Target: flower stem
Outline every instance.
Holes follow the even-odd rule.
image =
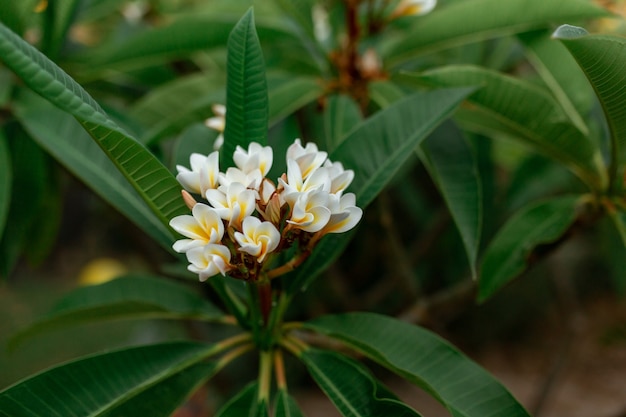
[[[278,349],[274,353],[274,370],[276,378],[276,383],[279,390],[287,391],[287,385],[286,381],[284,363],[283,359],[282,350]]]
[[[269,403],[271,384],[272,371],[273,353],[272,351],[261,351],[260,358],[258,400],[259,403]]]

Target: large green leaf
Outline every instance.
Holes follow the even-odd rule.
[[[139,415],[148,415],[152,417],[169,416],[200,383],[211,377],[216,370],[215,363],[203,362],[212,352],[212,346],[196,343],[178,342],[156,345],[130,348],[80,359],[48,370],[20,382],[0,392],[0,416],[13,417],[67,417]]]
[[[297,403],[293,397],[284,389],[280,389],[277,394],[276,397],[274,417],[304,417],[304,416]]]
[[[482,221],[482,190],[480,176],[473,152],[462,133],[451,121],[442,125],[417,148],[421,158],[434,181],[437,185],[447,205],[461,236],[468,259],[472,276],[476,278],[476,261],[480,244]]]
[[[435,9],[432,13],[416,18],[409,32],[393,40],[383,51],[383,61],[389,66],[394,66],[422,54],[434,52],[469,43],[531,30],[550,27],[552,24],[611,15],[608,11],[585,0],[511,0],[504,2],[500,0],[469,0],[456,2],[440,9]]]
[[[419,92],[397,102],[368,119],[353,129],[335,150],[330,155],[330,160],[342,162],[346,168],[355,170],[355,177],[349,189],[356,194],[357,206],[365,208],[391,180],[400,168],[414,153],[415,147],[424,139],[441,123],[450,116],[465,97],[475,90],[467,88],[443,89],[426,92]],[[309,259],[292,274],[286,277],[292,293],[307,287],[317,275],[331,264],[342,253],[352,234],[326,236],[317,246]]]
[[[376,417],[383,416],[406,417],[419,417],[418,413],[397,399],[389,396],[387,390],[358,363],[338,353],[311,349],[303,352],[299,357],[306,365],[312,377],[338,409],[344,417]]]
[[[6,137],[1,129],[0,132],[0,237],[2,237],[9,210],[11,198],[12,172],[11,159]]]
[[[271,126],[299,109],[309,103],[320,97],[323,93],[323,87],[320,81],[312,77],[302,76],[296,76],[288,74],[279,77],[268,73],[269,101],[269,125]]]
[[[48,57],[54,58],[58,55],[65,41],[68,30],[76,14],[79,0],[60,0],[54,1],[46,2],[46,8],[44,12],[43,26],[44,32],[42,38],[42,49]]]
[[[57,66],[38,51],[0,23],[0,58],[33,90],[60,108],[76,117],[90,135],[115,164],[164,225],[168,225],[170,219],[176,215],[189,212],[180,195],[180,186],[172,174],[146,149],[108,117],[88,93]]]
[[[331,152],[339,145],[349,131],[358,125],[362,121],[363,117],[358,104],[354,99],[346,95],[340,94],[327,97],[326,102],[326,106],[324,114],[324,121],[325,135],[327,150]]]
[[[626,108],[624,104],[626,100],[626,70],[626,39],[622,37],[597,35],[588,35],[584,29],[565,25],[556,30],[553,36],[564,44],[582,69],[596,92],[605,114],[610,129],[612,147],[611,180],[615,182],[616,188],[621,189],[622,185],[621,167],[626,161]]]
[[[539,250],[542,245],[548,245],[557,241],[568,229],[577,218],[577,208],[580,202],[580,196],[564,196],[554,198],[527,206],[516,213],[500,230],[491,242],[485,252],[480,269],[480,277],[478,289],[478,301],[484,301],[504,285],[524,271],[534,250]]]
[[[230,34],[228,42],[227,74],[226,125],[224,135],[225,140],[221,157],[221,166],[227,167],[232,165],[232,155],[238,145],[246,149],[248,144],[253,141],[265,145],[267,140],[268,118],[268,107],[267,84],[265,74],[265,65],[259,40],[255,28],[253,11],[251,8],[240,20]]]
[[[174,237],[170,230],[159,220],[103,151],[89,136],[73,117],[28,91],[24,91],[13,104],[14,114],[28,133],[32,136],[34,140],[78,178],[165,248],[170,249]]]
[[[584,119],[590,111],[594,103],[594,93],[585,76],[565,47],[558,42],[554,42],[549,35],[549,31],[541,30],[520,34],[518,37],[524,45],[528,58],[575,126],[582,132],[588,135],[589,130]]]
[[[601,191],[606,187],[606,174],[599,148],[586,136],[571,123],[557,102],[547,93],[531,83],[493,71],[478,67],[462,65],[445,67],[406,78],[435,85],[449,86],[472,85],[485,85],[467,99],[471,104],[469,117],[463,118],[469,128],[487,132],[494,130],[514,136],[567,166],[583,180],[592,190]],[[473,113],[481,114],[486,117],[473,117]]]
[[[60,300],[48,314],[35,323],[15,335],[10,342],[10,347],[13,348],[26,339],[42,332],[74,325],[105,321],[140,319],[178,319],[212,321],[218,321],[224,317],[223,312],[187,286],[160,278],[138,275],[127,275],[99,285],[82,287],[78,288]]]
[[[333,337],[427,391],[448,408],[451,414],[456,417],[491,417],[502,416],[513,417],[529,415],[504,387],[487,372],[440,337],[420,327],[388,317],[371,313],[349,313],[339,315],[323,316],[304,323],[305,328]]]

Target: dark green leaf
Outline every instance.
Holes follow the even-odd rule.
[[[419,417],[418,413],[405,404],[395,398],[388,398],[386,389],[380,389],[381,383],[377,380],[358,363],[338,353],[318,350],[306,350],[299,357],[305,364],[316,382],[338,409],[344,417],[376,417],[383,416],[406,417]]]
[[[0,238],[2,237],[9,210],[11,199],[12,171],[11,159],[7,142],[4,132],[0,129]]]
[[[391,81],[376,81],[369,84],[369,96],[380,108],[384,108],[401,99],[406,95],[396,84]]]
[[[272,126],[284,118],[293,113],[305,105],[313,101],[321,96],[323,92],[323,87],[319,81],[311,77],[299,77],[291,75],[287,75],[278,83],[275,77],[268,77],[269,91],[269,125]]]
[[[438,336],[417,326],[388,317],[371,313],[350,313],[341,315],[325,316],[304,323],[305,328],[327,335],[339,340],[378,363],[423,388],[448,408],[451,414],[456,417],[530,417],[524,409],[501,384],[479,366]]]
[[[383,61],[387,65],[394,66],[417,56],[491,38],[524,32],[534,29],[550,27],[554,23],[609,16],[608,11],[585,0],[511,0],[504,2],[500,0],[474,0],[472,1],[460,1],[435,10],[429,14],[416,18],[409,32],[391,42],[383,51]]]
[[[330,153],[342,142],[348,132],[354,128],[362,121],[363,117],[358,104],[351,97],[341,94],[327,97],[326,106],[324,116],[326,147]]]
[[[230,34],[228,42],[227,74],[226,125],[224,135],[225,140],[221,157],[221,166],[226,167],[233,165],[232,156],[237,146],[247,149],[249,142],[255,142],[265,145],[267,140],[268,118],[268,99],[263,54],[255,28],[253,12],[251,8],[240,20]]]
[[[614,36],[589,35],[582,29],[565,25],[556,30],[553,36],[562,42],[578,63],[589,80],[596,93],[604,111],[611,132],[612,144],[611,180],[619,190],[622,186],[621,167],[626,161],[626,108],[624,104],[626,100],[626,70],[626,38]]]
[[[527,206],[516,213],[499,231],[487,248],[481,264],[478,297],[478,301],[484,301],[504,285],[523,272],[531,258],[531,254],[542,245],[546,245],[556,242],[568,229],[577,218],[577,208],[580,203],[580,196],[565,196],[555,198]]]
[[[34,324],[21,331],[10,340],[10,348],[14,348],[26,339],[42,332],[74,325],[103,321],[138,319],[183,319],[213,321],[218,321],[223,317],[223,313],[199,294],[188,287],[166,280],[148,276],[131,275],[118,278],[100,285],[80,287],[66,296],[44,317]]]
[[[189,212],[180,195],[180,186],[172,174],[146,149],[108,117],[100,107],[86,91],[51,61],[0,23],[0,57],[28,86],[60,108],[76,117],[90,135],[115,164],[164,225],[168,225],[170,219],[176,215]]]
[[[558,42],[554,42],[550,37],[548,31],[536,31],[522,34],[518,36],[523,43],[530,61],[562,107],[574,125],[587,136],[589,131],[584,119],[594,104],[594,93],[585,76],[565,47]]]
[[[364,209],[388,183],[408,158],[413,155],[415,147],[424,139],[441,123],[450,116],[465,97],[473,92],[473,88],[459,88],[457,89],[443,89],[426,92],[419,92],[397,102],[366,120],[350,132],[338,147],[330,155],[330,160],[342,162],[347,169],[352,169],[356,172],[350,190],[356,194],[357,205]],[[287,277],[292,293],[307,287],[313,279],[333,262],[341,253],[347,244],[352,234],[326,236],[317,246],[311,257],[296,270],[295,274]]]
[[[159,220],[98,145],[94,142],[75,119],[32,93],[20,95],[14,106],[14,114],[36,142],[94,191],[138,226],[165,248],[170,249],[174,237],[168,228]]]
[[[461,236],[468,259],[472,276],[476,279],[476,261],[480,244],[482,221],[482,196],[481,181],[473,151],[462,134],[453,123],[447,122],[442,125],[417,148],[421,157],[431,176],[438,187],[448,207]]]
[[[256,397],[258,389],[258,382],[253,382],[244,387],[241,391],[220,408],[215,417],[257,417],[257,404]]]
[[[44,18],[44,33],[42,39],[42,49],[47,56],[53,58],[58,55],[65,41],[68,30],[77,12],[78,0],[62,0],[58,1],[52,1],[46,2],[46,8],[43,12]]]
[[[39,417],[43,416],[60,417],[110,416],[132,415],[169,416],[199,383],[211,377],[216,369],[215,364],[202,362],[212,353],[212,346],[196,343],[179,342],[130,348],[80,359],[43,372],[16,384],[0,392],[0,416],[13,417]]]
[[[274,417],[304,417],[304,416],[297,403],[293,397],[292,398],[286,390],[282,389],[278,391],[276,398]]]
[[[449,86],[472,85],[485,85],[467,100],[474,106],[469,106],[470,116],[461,120],[471,129],[487,131],[496,130],[520,139],[549,156],[556,159],[566,165],[584,181],[591,189],[600,191],[606,187],[606,175],[603,161],[597,146],[571,123],[557,102],[543,90],[528,82],[493,71],[473,66],[449,66],[418,75],[415,79],[435,85]],[[473,117],[473,113],[482,114],[485,118]]]

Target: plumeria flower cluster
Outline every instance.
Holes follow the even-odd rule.
[[[266,177],[273,164],[273,152],[271,147],[250,143],[247,150],[238,145],[233,156],[235,167],[228,167],[224,173],[219,170],[219,153],[215,151],[207,156],[195,153],[190,156],[190,169],[177,165],[177,179],[184,188],[183,195],[192,215],[180,215],[170,220],[170,226],[185,238],[174,242],[174,251],[186,254],[189,263],[188,270],[198,274],[201,281],[218,274],[246,280],[258,280],[263,274],[270,279],[289,271],[304,261],[320,238],[329,233],[341,233],[352,229],[362,217],[362,210],[356,206],[355,194],[345,192],[354,177],[354,171],[345,169],[341,163],[330,161],[326,152],[320,151],[314,143],[303,145],[297,138],[286,152],[287,171],[275,183]],[[278,253],[289,250],[295,256],[286,263],[276,267],[272,261]],[[203,201],[199,202],[189,193],[201,197]]]

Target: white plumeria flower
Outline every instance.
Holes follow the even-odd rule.
[[[188,238],[179,240],[174,243],[173,248],[176,252],[183,253],[188,251],[193,248],[219,242],[223,239],[224,229],[223,222],[218,213],[212,208],[205,204],[197,203],[192,210],[192,215],[183,215],[173,218],[169,223],[172,228],[179,233]]]
[[[324,169],[317,169],[309,176],[305,180],[299,165],[294,159],[289,159],[287,162],[287,183],[281,178],[278,179],[279,183],[284,187],[284,198],[291,206],[300,193],[307,193],[316,190],[320,190],[330,192],[331,186],[331,180],[328,171]]]
[[[353,228],[359,222],[362,217],[363,212],[362,209],[356,206],[356,196],[352,193],[348,193],[342,196],[335,194],[329,195],[328,204],[331,214],[328,222],[322,230],[323,234],[330,233],[343,233]]]
[[[234,232],[235,239],[240,246],[239,250],[256,257],[258,263],[262,263],[266,256],[277,248],[281,237],[279,232],[273,224],[267,221],[261,222],[258,218],[250,216],[245,218],[242,223],[242,233]]]
[[[235,182],[226,187],[222,186],[214,190],[208,190],[206,197],[209,202],[222,219],[229,221],[229,225],[239,229],[242,221],[245,217],[249,216],[254,212],[256,200],[255,191],[246,188],[243,184]]]
[[[329,194],[327,191],[319,190],[306,193],[300,193],[292,206],[292,211],[290,219],[287,222],[297,228],[306,232],[315,233],[322,229],[328,222],[331,216],[331,210],[327,207]]]
[[[345,170],[343,166],[340,162],[332,162],[328,159],[324,164],[322,168],[328,172],[329,177],[331,181],[330,193],[335,194],[341,195],[344,190],[349,186],[354,178],[354,170]]]
[[[437,3],[437,0],[401,0],[392,15],[392,17],[407,16],[418,16],[426,14],[432,11],[435,7]]]
[[[237,167],[246,174],[258,170],[261,172],[261,176],[265,177],[271,168],[273,161],[273,151],[271,147],[267,146],[264,147],[256,142],[251,142],[248,147],[247,151],[240,146],[237,146],[233,156],[233,159]]]
[[[259,169],[257,169],[247,173],[238,168],[233,167],[229,167],[225,173],[220,173],[218,183],[223,187],[227,187],[234,183],[239,183],[250,189],[258,190],[264,177]]]
[[[316,144],[310,142],[303,148],[300,139],[296,139],[293,144],[288,147],[286,155],[288,161],[293,160],[298,163],[303,179],[305,179],[324,163],[327,157],[327,153],[323,151],[319,151]]]
[[[231,254],[228,248],[224,245],[211,243],[203,246],[190,249],[187,253],[187,258],[190,263],[188,270],[199,275],[200,281],[206,281],[206,279],[219,273],[225,276],[227,271],[231,268],[230,263]]]
[[[215,141],[213,145],[214,150],[219,150],[223,144],[224,138],[223,133],[225,129],[225,121],[226,107],[221,104],[215,104],[211,107],[215,116],[210,118],[205,121],[205,125],[210,128],[219,132],[219,134]]]
[[[196,153],[191,154],[190,159],[191,170],[181,165],[176,166],[178,173],[176,178],[179,182],[187,191],[206,196],[206,191],[210,189],[214,189],[218,187],[219,171],[219,156],[217,150],[206,156]]]

